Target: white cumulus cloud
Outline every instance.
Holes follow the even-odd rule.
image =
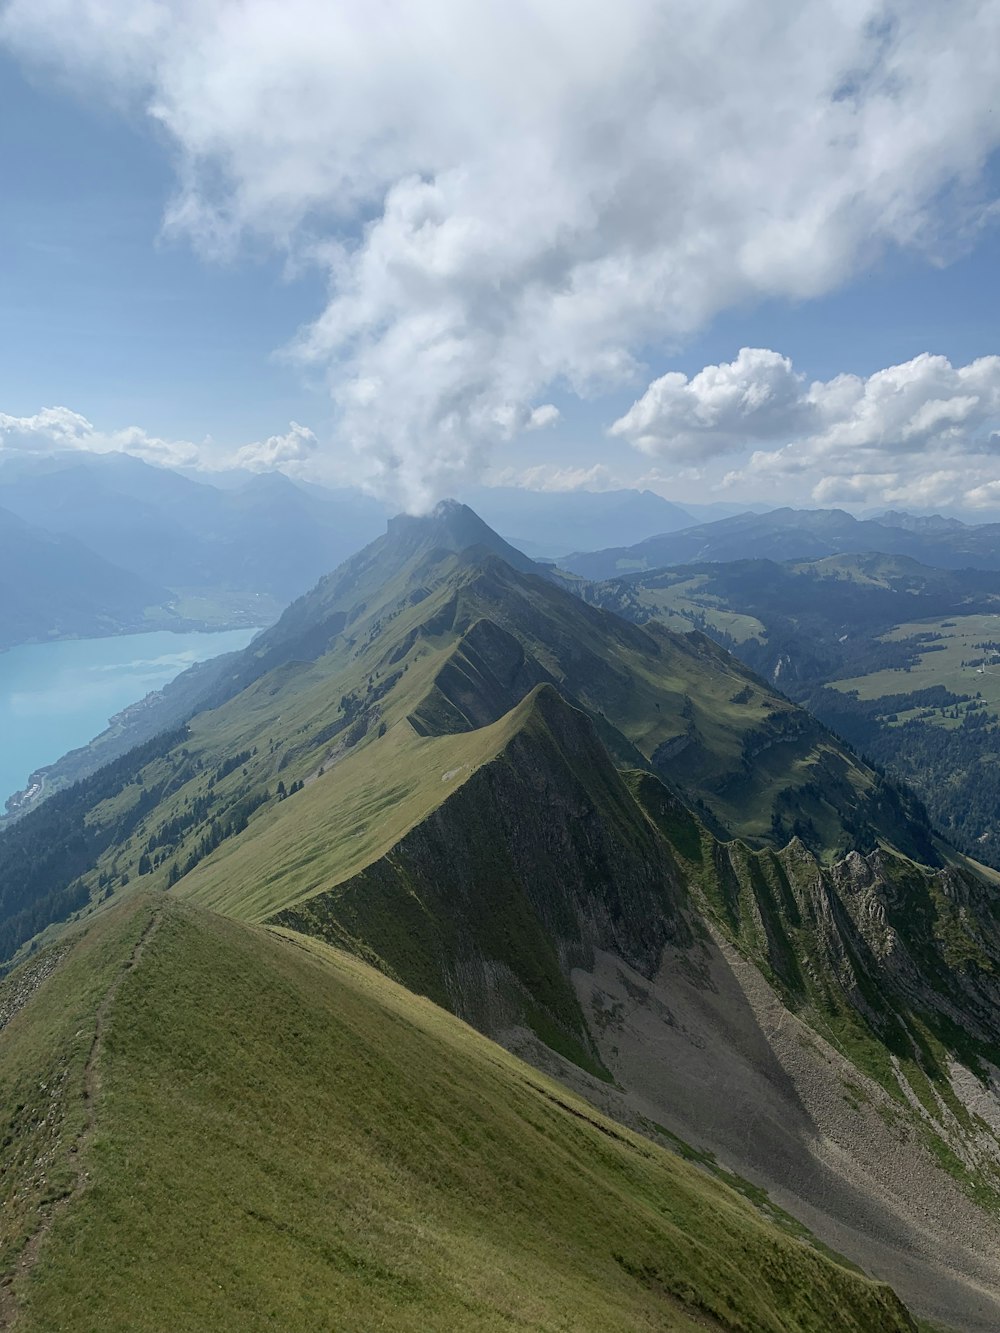
[[[382,0],[377,6],[342,0],[8,0],[0,18],[0,39],[19,55],[154,116],[173,145],[179,181],[165,224],[212,255],[232,254],[248,236],[320,266],[330,297],[294,351],[327,371],[341,439],[358,452],[370,483],[419,508],[486,463],[492,448],[538,420],[549,386],[588,396],[635,377],[640,348],[672,345],[728,306],[767,297],[804,299],[826,292],[893,245],[941,253],[991,214],[980,192],[984,164],[1000,142],[1000,10],[996,0],[850,0],[764,7],[741,0],[624,0],[534,1]],[[743,424],[762,433],[798,398],[781,364],[771,365],[773,398],[753,405]],[[740,389],[718,383],[710,413],[715,451],[727,449]],[[660,396],[679,415],[692,403],[685,385],[667,383]],[[695,416],[680,431],[690,444],[711,439]],[[944,429],[930,405],[914,432]],[[650,421],[637,435],[655,450],[657,427]]]
[[[47,453],[66,450],[77,450],[93,452],[126,452],[164,466],[194,466],[198,464],[201,451],[191,442],[166,440],[150,434],[138,426],[130,426],[110,431],[101,431],[82,415],[66,407],[56,406],[42,409],[31,416],[14,416],[0,411],[0,452],[5,450]]]
[[[208,472],[234,468],[300,471],[319,452],[319,442],[312,430],[295,422],[291,422],[287,432],[231,449],[211,443],[162,439],[135,425],[103,431],[82,415],[65,407],[45,407],[33,415],[16,416],[0,411],[0,458],[5,451],[47,454],[69,451],[96,453],[129,453],[159,466],[192,468]]]
[[[627,439],[643,452],[668,458],[695,461],[742,449],[755,442],[795,440],[778,455],[769,455],[775,468],[802,469],[825,455],[855,463],[864,454],[920,454],[931,450],[967,453],[996,445],[995,424],[1000,417],[1000,356],[986,356],[957,368],[944,356],[925,354],[865,377],[847,374],[808,384],[787,357],[768,349],[742,348],[734,361],[705,367],[691,378],[674,371],[654,381],[630,410],[610,426],[610,434]]]
[[[625,438],[645,453],[683,461],[696,461],[743,448],[749,440],[782,438],[809,422],[810,407],[803,393],[802,377],[796,374],[788,358],[768,349],[742,348],[734,362],[708,366],[691,378],[674,371],[654,380],[639,401],[609,429],[612,436]]]
[[[258,471],[272,470],[307,463],[315,456],[319,448],[319,441],[312,430],[293,421],[285,434],[272,436],[261,442],[256,442],[240,447],[232,457],[232,465]]]
[[[708,366],[690,378],[675,372],[658,378],[610,429],[612,435],[627,440],[644,453],[672,461],[703,464],[724,455],[743,455],[742,462],[722,479],[725,486],[761,493],[792,478],[820,504],[886,501],[920,507],[949,504],[984,507],[993,502],[1000,459],[1000,356],[983,357],[956,367],[945,356],[924,354],[864,377],[845,374],[809,384],[788,358],[770,349],[743,348],[732,362]]]

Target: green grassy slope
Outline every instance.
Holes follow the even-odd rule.
[[[979,696],[994,720],[1000,715],[1000,655],[992,648],[983,648],[984,643],[994,643],[1000,635],[1000,611],[984,614],[954,612],[937,618],[907,621],[895,624],[878,638],[885,644],[899,644],[908,650],[905,665],[897,665],[830,681],[837,690],[856,693],[862,700],[920,691],[935,686],[943,686],[952,693]],[[952,717],[951,710],[934,710],[927,721],[951,730],[961,724],[969,711],[968,705],[964,703],[957,707],[958,717]],[[897,712],[898,723],[906,722],[908,711],[920,713],[919,707]]]
[[[94,923],[0,1033],[2,1104],[20,1107],[1,1147],[5,1267],[15,1274],[4,1311],[21,1331],[161,1333],[165,1330],[370,1330],[633,1329],[773,1333],[912,1330],[914,1326],[893,1294],[773,1227],[725,1185],[619,1127],[448,1015],[357,962],[320,944],[244,926],[174,901],[143,895]],[[35,1211],[39,1135],[48,1134],[44,1171],[50,1194],[67,1193],[64,1204]],[[39,1231],[18,1268],[16,1236],[41,1224]],[[6,982],[0,1003],[25,983],[23,969]]]
[[[493,753],[491,731],[534,684],[547,680],[590,715],[603,742],[619,766],[653,768],[719,832],[778,846],[794,833],[828,862],[855,845],[867,850],[879,839],[925,861],[936,856],[918,811],[814,721],[699,633],[676,635],[655,624],[641,627],[586,603],[535,572],[506,563],[507,549],[469,512],[456,507],[425,521],[407,520],[322,582],[213,682],[212,700],[173,742],[118,761],[111,785],[99,774],[29,815],[0,841],[0,953],[8,957],[45,924],[137,883],[161,888],[180,880],[185,894],[234,914],[257,919],[344,880],[377,858]]]
[[[693,626],[705,630],[899,780],[908,784],[924,801],[934,824],[967,853],[1000,866],[1000,842],[995,817],[1000,778],[1000,678],[994,645],[1000,631],[1000,585],[994,572],[934,570],[904,556],[846,555],[782,564],[761,560],[661,570],[599,585],[574,584],[585,596],[640,623],[651,617],[675,630]]]
[[[360,871],[277,912],[270,920],[350,950],[494,1036],[523,1026],[587,1071],[607,1078],[572,983],[574,969],[592,972],[597,951],[611,954],[647,980],[656,977],[665,945],[681,949],[696,970],[707,919],[762,971],[789,1008],[889,1091],[904,1122],[915,1105],[924,1107],[932,1128],[917,1115],[913,1124],[972,1196],[993,1206],[1000,1193],[995,1136],[960,1104],[952,1085],[952,1058],[978,1074],[986,1062],[1000,1066],[998,906],[995,887],[960,861],[934,871],[885,848],[826,867],[796,838],[779,850],[717,839],[652,773],[617,771],[588,718],[543,684],[490,735],[501,745],[432,812]]]
[[[644,973],[654,972],[666,940],[690,942],[690,932],[681,915],[683,892],[667,849],[637,805],[585,714],[567,705],[552,685],[541,685],[512,713],[503,750],[469,777],[430,817],[414,828],[382,858],[334,888],[276,914],[272,920],[359,952],[404,982],[492,1034],[519,1023],[532,1027],[548,1045],[596,1073],[591,1040],[569,978],[573,967],[592,965],[594,947],[608,948]]]
[[[421,573],[437,582],[415,606],[405,595],[392,611],[357,621],[357,632],[297,674],[273,673],[224,708],[194,725],[194,738],[218,748],[224,738],[231,751],[274,739],[275,750],[256,762],[273,781],[277,771],[308,779],[328,753],[312,741],[348,717],[338,701],[347,698],[352,721],[346,738],[360,734],[356,751],[334,750],[339,777],[323,774],[329,796],[308,798],[315,829],[333,817],[345,831],[351,822],[341,792],[355,787],[349,766],[371,764],[412,790],[412,765],[422,753],[409,731],[438,743],[442,762],[426,766],[433,802],[444,793],[437,777],[459,766],[449,761],[444,739],[501,718],[533,684],[546,679],[590,713],[613,757],[626,766],[649,764],[694,800],[703,802],[718,826],[745,837],[780,840],[792,831],[780,821],[793,806],[802,811],[799,831],[819,852],[843,850],[872,823],[890,841],[901,841],[914,851],[906,811],[890,808],[876,775],[858,762],[804,712],[769,690],[703,636],[677,636],[653,627],[641,630],[585,604],[539,577],[514,570],[496,558],[451,559]],[[342,878],[347,868],[332,856],[323,865],[329,883]],[[213,876],[211,859],[191,879],[191,892]],[[386,751],[378,760],[360,758],[370,745]],[[317,887],[317,878],[301,881],[298,896]],[[261,724],[252,724],[259,699]],[[377,737],[383,723],[390,735]]]
[[[211,927],[227,941],[264,940],[263,922],[344,948],[397,980],[495,1036],[523,1026],[593,1075],[605,1076],[596,1029],[572,985],[574,968],[588,973],[599,950],[651,980],[669,943],[697,974],[712,924],[764,973],[786,1004],[886,1087],[904,1133],[918,1132],[972,1194],[992,1204],[997,1182],[987,1159],[997,1140],[955,1097],[948,1056],[976,1071],[984,1058],[1000,1064],[1000,960],[993,886],[961,865],[918,865],[936,854],[917,810],[816,723],[704,637],[631,623],[478,546],[460,551],[460,530],[408,523],[324,582],[236,672],[236,692],[97,786],[84,786],[63,814],[76,860],[65,891],[82,914],[146,885],[184,902],[178,921],[202,922],[206,906],[236,921]],[[202,1205],[209,1212],[240,1197],[234,1178],[214,1174],[224,1148],[195,1124],[209,1147]],[[30,840],[0,840],[0,889],[5,858],[31,874],[46,826],[23,821]],[[622,1272],[662,1293],[665,1270],[620,1251]],[[357,1066],[326,1045],[328,1067],[347,1071],[342,1113],[359,1104]],[[202,1082],[243,1078],[218,1052],[194,1058]],[[254,1224],[295,1213],[296,1202],[282,1184],[276,1209],[255,1206]],[[223,1031],[240,1009],[228,981],[222,1009],[198,1000]],[[337,1122],[312,1084],[303,1094],[316,1126]],[[396,1160],[406,1119],[401,1113],[377,1143]],[[317,1164],[307,1154],[295,1169],[308,1198]],[[235,1029],[247,1060],[263,1028]],[[118,1227],[132,1229],[135,1217],[109,1195]],[[297,1145],[296,1093],[281,1101]],[[265,964],[243,951],[250,988]],[[120,991],[144,973],[159,932]],[[186,1005],[186,971],[175,966],[177,1004]],[[427,1304],[453,1309],[437,1287]],[[768,1328],[750,1317],[725,1327]],[[270,1082],[270,1066],[257,1069],[257,1086]],[[307,1226],[305,1245],[324,1250]],[[839,859],[852,843],[867,853]]]

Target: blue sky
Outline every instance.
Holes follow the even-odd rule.
[[[221,0],[197,8],[121,0],[83,12],[62,0],[10,0],[0,8],[0,165],[7,188],[0,214],[0,444],[5,448],[128,448],[149,458],[206,466],[277,466],[328,480],[359,480],[415,508],[475,478],[545,486],[648,484],[678,499],[752,499],[949,509],[988,516],[1000,505],[1000,348],[996,332],[1000,130],[993,115],[1000,5],[961,0],[944,20],[920,5],[856,6],[848,22],[809,2],[772,32],[746,6],[719,2],[682,31],[666,31],[658,5],[631,0],[615,15],[585,3],[571,31],[556,0],[510,9],[486,2],[472,24],[455,0],[387,1],[381,24],[353,6],[252,0],[238,11]]]
[[[289,280],[281,257],[262,252],[227,264],[204,263],[186,241],[161,238],[163,212],[174,186],[169,144],[147,116],[120,116],[100,98],[74,93],[38,70],[21,66],[12,56],[0,54],[0,169],[9,183],[0,217],[0,411],[28,416],[44,406],[66,405],[108,428],[138,422],[157,434],[196,441],[209,434],[232,447],[285,427],[291,417],[320,422],[330,412],[325,392],[308,389],[305,376],[272,355],[323,305],[315,280]]]

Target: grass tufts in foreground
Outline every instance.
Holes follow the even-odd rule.
[[[64,1071],[62,1151],[78,1149],[64,1204],[49,1207],[34,1263],[14,1278],[18,1330],[104,1331],[221,1330],[435,1330],[726,1330],[783,1333],[914,1329],[894,1294],[779,1231],[725,1185],[610,1121],[425,999],[421,1000],[358,961],[311,940],[237,923],[173,900],[142,895],[94,922],[0,1033],[3,1097],[22,1096],[54,1066]],[[5,1204],[25,1183],[14,1125],[2,1184]],[[83,1063],[90,1062],[92,1129],[75,1140]]]

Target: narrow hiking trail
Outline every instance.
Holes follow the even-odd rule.
[[[93,1034],[83,1069],[80,1090],[84,1108],[84,1122],[65,1152],[75,1164],[74,1182],[66,1194],[40,1211],[37,1227],[24,1245],[12,1269],[0,1282],[0,1329],[9,1329],[15,1326],[20,1310],[17,1292],[28,1277],[37,1262],[46,1237],[57,1217],[85,1192],[90,1177],[86,1167],[87,1150],[95,1135],[97,1124],[97,1105],[100,1093],[100,1063],[107,1020],[123,984],[138,965],[146,947],[160,926],[164,910],[163,904],[155,904],[151,911],[149,919],[128,957],[117,972],[95,1012]],[[33,988],[52,973],[68,952],[68,948],[59,954],[56,964],[49,968]]]

